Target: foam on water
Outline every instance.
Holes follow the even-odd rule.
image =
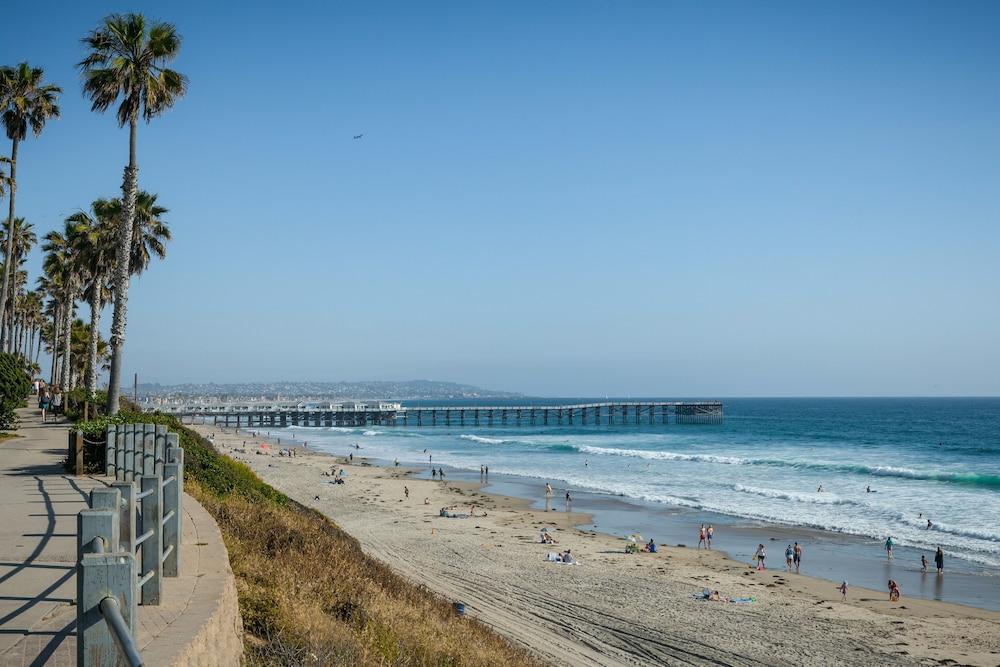
[[[364,455],[414,465],[426,464],[431,454],[434,462],[476,472],[483,463],[496,472],[513,474],[595,492],[780,524],[806,526],[882,540],[891,533],[899,544],[929,549],[941,546],[952,556],[997,568],[1000,560],[1000,399],[977,399],[936,401],[867,399],[739,401],[728,401],[726,422],[718,425],[535,426],[481,427],[310,428],[295,428],[297,436],[333,453],[345,456],[360,433],[365,436]]]

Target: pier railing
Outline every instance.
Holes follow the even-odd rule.
[[[82,667],[143,664],[135,639],[137,605],[160,605],[164,577],[177,577],[180,569],[181,524],[183,489],[183,450],[178,446],[178,437],[161,426],[149,424],[109,425],[106,435],[106,473],[116,479],[109,487],[91,490],[89,508],[78,513],[77,618],[77,664]]]
[[[208,420],[214,424],[239,427],[336,426],[358,426],[375,425],[390,426],[483,425],[584,425],[695,424],[718,423],[723,420],[723,403],[716,400],[699,401],[617,401],[555,405],[516,405],[478,406],[474,405],[434,406],[365,407],[356,409],[295,408],[291,409],[276,409],[266,406],[236,405],[222,411],[215,409],[201,412],[184,408],[171,412],[181,418]]]

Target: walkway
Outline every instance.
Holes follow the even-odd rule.
[[[21,420],[20,437],[0,442],[0,664],[5,666],[76,665],[76,637],[75,580],[77,513],[86,507],[91,488],[105,485],[104,478],[93,476],[73,477],[61,467],[67,451],[67,424],[41,424],[37,409],[29,408],[17,411]],[[232,615],[229,608],[235,609],[235,594],[227,556],[216,525],[202,507],[185,494],[181,555],[181,576],[165,580],[163,603],[157,607],[139,607],[137,640],[149,666],[189,662],[196,644],[205,644],[204,630],[210,627],[216,634],[212,641],[231,645],[230,636],[219,642],[218,619]],[[238,637],[238,614],[235,622],[225,618],[223,632]]]

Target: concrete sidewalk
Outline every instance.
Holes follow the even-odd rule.
[[[66,456],[68,424],[56,423],[41,424],[38,409],[28,408],[17,411],[21,420],[18,437],[0,442],[0,666],[76,665],[76,615],[75,600],[76,546],[76,514],[86,507],[90,490],[112,481],[98,476],[75,477],[65,472],[62,463]],[[215,522],[199,504],[185,494],[182,521],[181,576],[164,580],[163,603],[154,607],[139,606],[137,640],[147,665],[198,664],[238,664],[242,649],[242,637],[233,578],[225,548]]]
[[[67,425],[57,423],[41,424],[39,410],[28,408],[17,411],[21,421],[18,437],[0,442],[0,665],[75,664],[75,617],[76,514],[86,507],[90,489],[104,484],[88,477],[76,478],[66,473],[61,465],[67,450]]]

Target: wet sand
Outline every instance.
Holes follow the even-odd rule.
[[[649,664],[817,665],[926,664],[1000,664],[1000,613],[941,602],[908,598],[889,604],[886,593],[852,586],[847,604],[829,581],[783,572],[783,545],[768,544],[770,569],[761,573],[717,551],[663,545],[657,554],[625,554],[623,539],[573,527],[593,522],[586,514],[538,511],[516,496],[486,494],[479,483],[418,479],[412,470],[364,465],[362,458],[347,466],[347,484],[335,485],[323,473],[345,460],[311,453],[293,458],[277,457],[273,447],[264,455],[236,451],[248,436],[198,425],[200,433],[213,434],[221,451],[247,463],[266,481],[306,505],[318,508],[360,541],[365,549],[404,575],[455,601],[465,602],[466,611],[555,664],[594,665]],[[724,596],[757,598],[754,604],[742,605],[697,600],[692,596],[705,588],[718,589]],[[489,516],[463,519],[440,518],[437,510],[446,505],[474,506]],[[573,566],[545,562],[545,553],[570,548],[581,564]],[[538,542],[542,527],[551,529],[560,543],[551,547]]]

